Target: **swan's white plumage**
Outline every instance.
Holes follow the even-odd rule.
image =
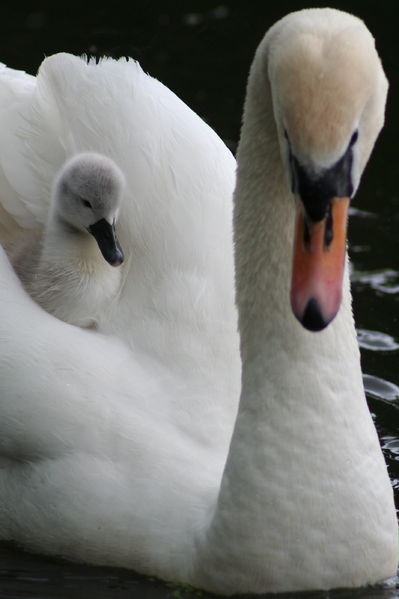
[[[159,82],[147,76],[135,62],[104,60],[98,65],[69,55],[59,55],[45,60],[34,85],[27,84],[28,93],[22,94],[14,87],[15,71],[3,70],[3,84],[8,95],[10,86],[20,101],[5,104],[0,117],[5,143],[0,146],[0,161],[4,174],[14,191],[11,201],[6,187],[0,191],[2,204],[23,227],[34,227],[46,221],[51,188],[55,174],[68,157],[80,151],[97,151],[112,158],[125,175],[126,185],[119,221],[118,237],[125,253],[124,282],[120,295],[98,326],[103,332],[111,332],[125,339],[131,346],[140,345],[143,351],[157,354],[171,366],[195,369],[203,362],[203,370],[208,371],[212,361],[205,348],[211,346],[220,357],[219,362],[225,364],[225,352],[229,351],[237,369],[237,346],[232,276],[231,233],[231,195],[234,183],[235,160],[215,133],[169,90]],[[196,165],[194,176],[189,167],[190,163]],[[197,328],[202,331],[203,337],[197,337]]]
[[[168,579],[184,581],[221,593],[295,590],[363,585],[395,574],[397,555],[397,530],[391,488],[373,424],[365,402],[347,277],[341,313],[325,331],[314,335],[302,329],[290,312],[288,294],[293,223],[293,204],[280,155],[279,116],[273,111],[266,65],[291,32],[311,27],[323,40],[345,29],[350,36],[359,36],[376,67],[374,82],[384,103],[383,77],[370,35],[360,21],[346,14],[326,9],[292,14],[276,24],[261,45],[252,69],[245,110],[235,205],[236,271],[243,365],[242,398],[224,475],[220,484],[236,410],[239,369],[232,291],[230,195],[235,162],[212,131],[160,84],[147,77],[134,63],[106,61],[95,67],[65,54],[45,60],[36,83],[21,100],[22,111],[14,116],[14,134],[24,129],[25,144],[17,134],[13,151],[19,153],[19,170],[31,168],[18,189],[22,209],[7,208],[22,225],[29,212],[41,214],[34,203],[49,183],[57,161],[72,151],[101,150],[116,160],[128,178],[121,244],[130,251],[128,275],[115,312],[108,317],[120,339],[70,327],[40,310],[23,292],[5,256],[1,253],[0,290],[2,313],[0,328],[1,419],[0,526],[2,538],[12,538],[32,549],[96,563],[124,565]],[[373,112],[360,132],[372,146],[378,129]],[[360,162],[367,160],[367,147],[359,144]],[[15,186],[9,163],[3,172]],[[46,113],[52,117],[40,125]]]

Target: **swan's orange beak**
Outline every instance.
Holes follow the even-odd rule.
[[[349,198],[335,198],[331,201],[329,213],[322,221],[316,222],[307,221],[299,201],[297,208],[291,289],[291,302],[293,313],[305,328],[311,331],[319,331],[326,327],[336,315],[340,307],[342,292],[342,283],[345,264],[346,234]]]

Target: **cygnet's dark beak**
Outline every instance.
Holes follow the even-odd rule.
[[[105,260],[112,266],[118,266],[124,262],[124,255],[116,235],[115,228],[115,223],[111,224],[104,218],[87,228],[96,240],[100,250]]]

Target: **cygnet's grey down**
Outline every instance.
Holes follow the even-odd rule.
[[[83,327],[96,327],[99,317],[116,296],[121,285],[121,269],[114,268],[123,262],[124,256],[115,231],[115,227],[121,202],[124,185],[124,177],[120,169],[111,159],[97,153],[83,153],[75,156],[64,165],[55,181],[47,225],[44,231],[35,232],[25,238],[23,243],[9,248],[9,254],[13,265],[23,284],[33,299],[46,310],[62,320]]]

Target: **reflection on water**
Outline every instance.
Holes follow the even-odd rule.
[[[154,579],[143,577],[125,570],[78,565],[26,554],[0,542],[0,599],[113,599],[211,599],[216,596],[195,589],[161,582]],[[390,580],[385,586],[358,590],[304,593],[272,595],[281,599],[393,599],[398,597],[397,580]],[[240,599],[244,599],[249,596],[240,595]]]
[[[115,3],[114,11],[98,7],[95,12],[79,7],[79,20],[69,5],[64,8],[49,2],[47,8],[26,11],[24,4],[3,6],[0,27],[0,59],[15,67],[35,72],[43,56],[60,50],[134,56],[142,61],[144,68],[167,84],[215,128],[233,148],[237,140],[245,80],[251,54],[266,27],[286,13],[309,5],[318,6],[332,3],[283,0],[278,3],[266,3],[262,0],[252,0],[250,6],[245,2],[203,0],[200,4],[190,0],[176,0],[173,5],[167,2],[143,3],[139,10],[135,3]],[[388,105],[388,124],[366,173],[351,214],[349,231],[355,313],[361,347],[365,387],[389,468],[394,489],[399,497],[399,353],[399,293],[399,276],[396,257],[399,253],[399,220],[396,160],[386,161],[396,144],[394,100],[396,92],[393,79],[397,71],[393,58],[397,53],[390,47],[397,42],[395,4],[378,11],[373,0],[361,3],[336,1],[333,5],[361,15],[373,31],[391,82],[391,101]],[[75,598],[120,599],[135,597],[154,599],[185,598],[210,595],[141,577],[126,571],[69,564],[27,554],[4,544],[0,546],[0,598],[42,599]],[[376,599],[399,597],[395,582],[391,588],[372,588],[359,591],[303,594],[294,596],[335,599],[353,597]]]
[[[389,294],[397,294],[399,290],[399,273],[391,269],[385,269],[379,271],[365,272],[353,270],[351,275],[352,283],[360,285],[366,285],[379,292]],[[372,249],[370,248],[365,248],[365,246],[361,246],[364,251]]]
[[[399,410],[399,387],[393,383],[375,376],[366,374],[363,374],[363,380],[366,393],[369,399],[375,399],[389,404],[394,409]]]
[[[399,387],[392,383],[385,380],[369,374],[364,374],[363,379],[365,390],[368,396],[369,397],[383,401],[390,402],[393,406],[395,401],[399,400]]]
[[[384,437],[384,442],[383,446],[384,450],[385,450],[391,454],[391,458],[395,460],[399,461],[399,439],[395,437],[391,437],[387,436],[388,437]]]
[[[130,599],[134,597],[142,599],[193,599],[199,596],[199,592],[175,585],[171,585],[149,578],[140,576],[125,570],[94,567],[69,563],[33,555],[20,551],[8,544],[0,544],[0,598],[14,598],[57,599],[61,598],[70,599]]]
[[[399,344],[394,340],[392,336],[382,333],[378,331],[372,331],[364,329],[357,329],[358,339],[359,344],[361,348],[366,349],[377,351],[390,351],[399,349]]]

